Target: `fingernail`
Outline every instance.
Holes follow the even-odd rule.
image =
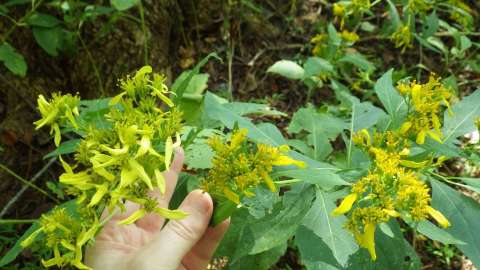
[[[199,197],[195,198],[195,200],[193,206],[198,212],[203,214],[206,213],[210,212],[212,207],[212,201],[210,195],[206,192],[201,190],[197,190],[193,192],[197,193],[194,195]]]

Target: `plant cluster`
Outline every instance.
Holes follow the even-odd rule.
[[[22,242],[23,247],[31,245],[36,238],[45,247],[52,251],[52,258],[41,261],[45,267],[71,265],[81,269],[90,269],[82,263],[82,253],[85,245],[92,241],[95,235],[108,220],[108,216],[101,218],[102,213],[111,216],[118,211],[125,211],[124,202],[129,201],[138,204],[140,208],[118,224],[131,224],[148,213],[155,213],[169,219],[184,218],[188,214],[178,210],[171,210],[160,207],[156,198],[149,193],[156,188],[162,195],[165,191],[165,180],[162,173],[170,167],[174,147],[180,144],[179,133],[182,127],[182,115],[167,96],[169,91],[165,84],[165,77],[158,74],[152,74],[151,66],[146,66],[120,82],[121,93],[110,100],[105,118],[107,124],[102,128],[91,124],[82,125],[74,118],[79,116],[79,98],[75,96],[55,94],[49,102],[41,95],[38,100],[38,105],[42,118],[36,122],[37,128],[49,125],[54,133],[55,143],[58,147],[60,140],[60,127],[71,129],[82,136],[77,148],[74,161],[69,164],[60,157],[65,172],[59,177],[59,182],[64,185],[67,193],[75,198],[76,208],[74,214],[63,208],[56,208],[40,218],[38,229]],[[164,104],[167,108],[162,108],[159,104]]]

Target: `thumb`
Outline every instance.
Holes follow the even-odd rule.
[[[177,269],[180,265],[183,258],[201,238],[207,229],[213,210],[213,203],[209,194],[199,190],[195,190],[186,197],[179,208],[189,214],[186,218],[178,220],[170,220],[161,232],[154,238],[152,242],[137,254],[135,259],[136,265],[135,269]]]

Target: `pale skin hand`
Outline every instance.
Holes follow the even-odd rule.
[[[229,222],[227,221],[213,228],[208,226],[213,210],[212,198],[206,193],[196,189],[186,197],[179,208],[190,215],[184,219],[169,221],[164,228],[165,219],[155,214],[147,215],[132,225],[117,225],[118,221],[127,217],[139,207],[135,203],[126,202],[127,211],[113,217],[96,237],[95,244],[87,249],[85,263],[95,270],[173,270],[177,269],[202,270],[206,268],[219,242],[228,228]],[[184,154],[182,149],[178,148],[170,170],[164,173],[166,181],[166,192],[161,196],[158,190],[152,193],[158,200],[160,207],[167,207],[176,185],[178,176],[183,166]]]

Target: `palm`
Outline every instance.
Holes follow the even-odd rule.
[[[212,211],[212,203],[210,198],[202,200],[206,195],[198,191],[189,194],[180,207],[180,208],[191,215],[185,219],[171,222],[164,228],[165,219],[155,214],[149,214],[130,225],[117,225],[118,221],[122,220],[138,209],[138,205],[130,202],[125,203],[126,211],[112,217],[97,236],[94,245],[88,248],[86,254],[86,263],[96,270],[123,269],[205,269],[219,241],[228,227],[228,222],[213,228],[206,228]],[[157,190],[149,194],[157,198],[159,207],[167,207],[173,193],[179,173],[183,165],[183,151],[178,151],[169,171],[164,173],[167,188],[163,197]],[[199,205],[204,208],[198,212]]]

